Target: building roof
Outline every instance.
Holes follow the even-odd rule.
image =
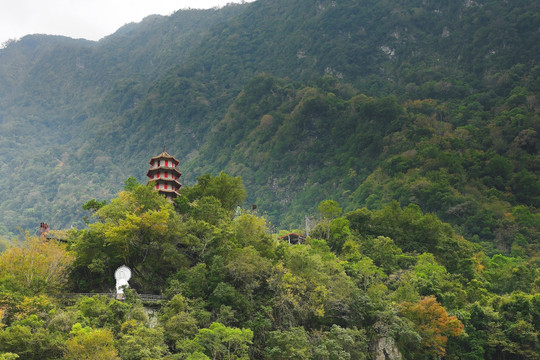
[[[278,239],[283,240],[288,240],[290,244],[296,244],[304,242],[306,238],[305,236],[297,233],[291,233],[281,236],[279,236]]]
[[[159,189],[155,190],[157,191],[161,194],[173,194],[180,195],[179,191],[178,190],[170,189]]]
[[[305,238],[305,236],[297,233],[292,232],[285,235],[281,236],[278,237],[281,238],[286,238],[290,236],[293,236]]]
[[[180,177],[181,175],[180,171],[179,171],[175,168],[160,166],[161,167],[151,168],[147,173],[147,177],[149,177],[158,172],[163,171],[169,173],[173,173]]]
[[[169,184],[170,183],[174,183],[178,185],[178,187],[181,187],[182,185],[179,181],[175,179],[160,178],[158,179],[149,179],[148,182],[155,182],[159,184],[165,183]]]
[[[162,153],[156,156],[151,158],[150,163],[151,165],[154,160],[165,159],[172,159],[176,164],[177,165],[179,164],[179,160],[175,158],[164,150]]]

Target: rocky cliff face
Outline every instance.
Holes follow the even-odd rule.
[[[392,338],[388,337],[378,337],[373,343],[372,348],[372,352],[375,360],[401,360],[402,356],[397,347],[396,343]]]

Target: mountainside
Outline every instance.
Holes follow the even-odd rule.
[[[111,197],[119,190],[124,179],[133,174],[131,170],[101,169],[98,164],[109,161],[108,155],[99,154],[99,144],[91,161],[86,161],[80,166],[80,151],[84,151],[85,144],[98,122],[111,123],[111,114],[118,114],[132,107],[144,95],[154,79],[164,74],[170,66],[180,64],[190,50],[197,45],[211,26],[232,17],[244,8],[241,4],[217,10],[182,10],[170,16],[149,16],[140,23],[126,25],[113,34],[97,42],[42,35],[29,35],[0,49],[0,176],[3,180],[0,189],[0,222],[13,232],[19,226],[25,229],[33,229],[40,221],[47,221],[58,227],[67,227],[81,220],[80,204],[92,197]],[[96,121],[95,114],[102,114]],[[32,180],[25,183],[21,179]],[[115,158],[117,164],[121,159]]]
[[[31,228],[43,220],[62,228],[81,221],[80,205],[90,198],[106,199],[119,190],[124,179],[134,175],[143,181],[148,159],[159,152],[163,145],[181,161],[182,180],[188,184],[205,172],[241,175],[248,191],[248,200],[274,223],[297,228],[321,200],[332,197],[349,209],[365,206],[376,209],[395,199],[403,205],[413,203],[453,224],[461,234],[504,252],[527,252],[537,247],[540,190],[538,154],[540,70],[536,54],[540,53],[539,7],[535,1],[327,1],[263,1],[204,11],[180,11],[169,17],[149,17],[139,24],[131,24],[99,42],[30,36],[0,50],[0,89],[0,177],[0,221],[12,232],[16,227]],[[31,179],[31,187],[20,179]]]

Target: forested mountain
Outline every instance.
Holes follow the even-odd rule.
[[[0,189],[0,222],[13,232],[19,225],[26,229],[32,229],[43,220],[60,227],[71,226],[80,216],[80,204],[91,197],[111,197],[119,190],[124,179],[133,174],[133,168],[117,167],[127,158],[115,156],[112,163],[112,153],[100,151],[102,144],[93,149],[93,157],[81,159],[80,152],[84,151],[86,142],[95,134],[89,131],[99,124],[111,124],[111,112],[118,114],[133,106],[147,91],[153,80],[163,75],[170,67],[180,64],[193,47],[197,46],[210,27],[234,16],[244,8],[241,4],[217,10],[184,10],[167,17],[150,15],[140,23],[126,25],[113,34],[97,42],[42,35],[29,35],[17,41],[10,42],[0,52],[0,175],[3,180]],[[163,146],[161,140],[156,148]]]
[[[539,359],[540,282],[538,262],[540,247],[540,140],[540,10],[536,0],[408,0],[262,0],[210,10],[181,10],[170,16],[150,16],[97,42],[34,34],[6,44],[0,54],[0,360],[15,359],[264,359],[360,360],[365,359]],[[149,159],[162,151],[163,146],[180,161],[182,195],[172,204],[145,185]],[[114,293],[114,271],[125,264],[134,272],[124,301],[79,293]],[[31,237],[40,222],[50,223],[64,242]],[[152,317],[136,293],[162,295]],[[290,244],[290,237],[310,231],[302,242]],[[19,230],[20,243],[9,242]]]
[[[313,214],[317,202],[331,197],[350,209],[363,205],[375,210],[396,199],[403,205],[413,203],[453,224],[462,235],[504,252],[526,250],[538,242],[536,227],[523,218],[534,217],[540,196],[538,142],[539,14],[536,2],[352,1],[261,1],[219,9],[180,11],[169,17],[151,16],[139,24],[130,24],[98,43],[45,36],[30,36],[9,44],[0,53],[2,85],[2,183],[0,212],[3,224],[12,232],[18,226],[29,229],[44,220],[57,227],[82,226],[79,206],[90,198],[107,199],[121,188],[122,180],[133,174],[143,181],[148,159],[166,145],[181,161],[184,182],[188,184],[207,171],[216,174],[223,170],[243,177],[248,191],[248,203],[252,203],[276,225],[300,227],[305,215]],[[22,179],[32,179],[30,188]]]

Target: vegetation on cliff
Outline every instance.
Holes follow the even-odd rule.
[[[375,344],[382,338],[394,344],[405,359],[494,359],[536,359],[539,350],[538,331],[540,303],[538,284],[539,274],[536,260],[499,255],[487,256],[479,247],[456,234],[449,225],[411,205],[404,208],[395,203],[380,210],[357,209],[343,214],[339,204],[331,199],[321,202],[317,224],[304,244],[291,245],[269,233],[265,219],[252,212],[235,210],[245,195],[240,179],[223,174],[217,177],[204,175],[194,187],[186,187],[175,203],[171,204],[148,186],[132,184],[108,204],[94,212],[94,221],[86,230],[73,230],[66,244],[30,238],[20,247],[12,247],[0,255],[0,354],[6,358],[44,359],[369,359],[375,356]],[[97,295],[80,297],[75,300],[63,296],[69,292],[108,292],[114,289],[114,270],[124,263],[134,271],[124,302]],[[152,318],[145,311],[137,293],[155,293],[165,296]]]

